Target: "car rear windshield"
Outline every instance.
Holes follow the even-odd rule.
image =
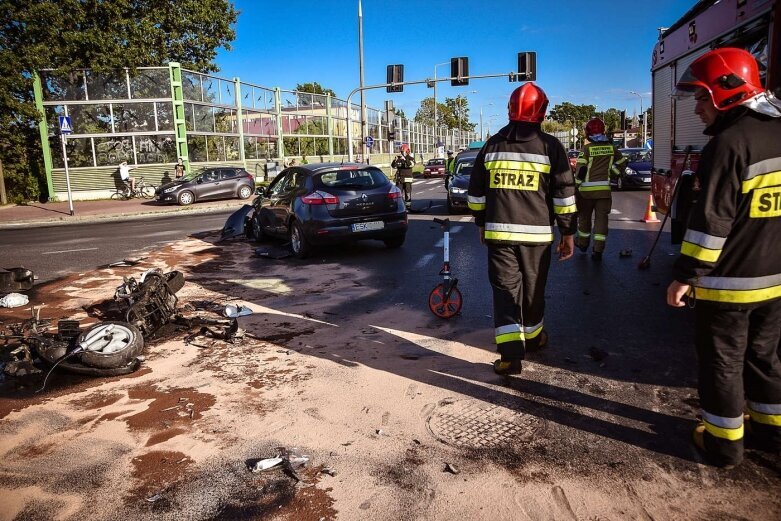
[[[445,164],[445,160],[443,159],[430,159],[426,164],[426,166],[443,165]]]
[[[390,182],[383,172],[378,169],[372,168],[368,169],[345,170],[341,170],[325,172],[318,176],[317,183],[322,186],[328,188],[363,189],[371,189],[386,185]]]

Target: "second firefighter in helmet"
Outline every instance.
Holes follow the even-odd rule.
[[[468,203],[480,232],[480,239],[488,248],[488,273],[493,295],[495,339],[501,358],[494,363],[494,372],[504,375],[519,373],[526,350],[544,346],[546,335],[543,328],[545,289],[551,258],[551,244],[554,239],[554,223],[559,229],[562,238],[556,249],[562,261],[572,256],[576,209],[574,180],[564,148],[557,138],[543,132],[541,127],[548,105],[547,96],[536,84],[526,83],[512,93],[508,106],[510,123],[489,138],[476,157],[469,184]]]
[[[601,119],[594,117],[585,124],[585,132],[588,142],[583,147],[576,164],[576,175],[578,183],[578,219],[576,245],[584,253],[592,241],[592,258],[596,261],[601,260],[608,234],[608,219],[612,206],[612,199],[610,181],[611,177],[620,175],[620,169],[624,168],[626,159],[608,139],[605,133],[605,124]]]
[[[405,203],[409,209],[412,199],[413,167],[415,163],[414,157],[409,148],[402,148],[402,154],[397,156],[395,160],[391,163],[391,167],[396,169],[396,184],[402,191]]]

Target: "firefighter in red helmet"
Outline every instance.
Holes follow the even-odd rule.
[[[762,87],[756,61],[750,53],[738,48],[720,48],[706,53],[692,63],[677,84],[677,95],[693,95],[696,102],[694,111],[706,125],[704,133],[712,137],[702,152],[697,172],[701,187],[698,199],[691,210],[679,257],[674,264],[674,280],[667,289],[667,304],[682,308],[684,295],[695,301],[695,326],[699,373],[698,387],[702,417],[693,434],[694,443],[714,465],[726,467],[739,464],[743,457],[744,411],[748,412],[748,436],[753,436],[758,447],[777,453],[781,450],[781,362],[779,352],[781,337],[781,148],[781,103]]]
[[[624,167],[626,160],[605,135],[605,124],[601,119],[593,117],[585,125],[585,134],[589,142],[585,144],[577,159],[576,168],[576,175],[578,183],[578,207],[579,205],[576,245],[581,251],[586,252],[593,234],[592,259],[600,262],[604,250],[608,233],[608,219],[612,206],[612,199],[610,181],[611,177],[620,175],[620,169]]]
[[[569,259],[573,254],[576,209],[574,180],[564,148],[557,139],[540,129],[548,106],[548,99],[542,89],[533,83],[526,83],[511,94],[508,106],[509,124],[490,137],[476,157],[468,190],[468,204],[479,230],[481,242],[488,248],[488,274],[493,293],[495,340],[500,357],[494,364],[494,371],[500,375],[519,374],[526,351],[541,347],[546,343],[547,335],[543,329],[545,289],[551,257],[551,244],[554,239],[554,221],[560,230],[561,238],[556,250],[560,260]]]

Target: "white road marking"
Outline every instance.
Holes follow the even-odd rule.
[[[419,259],[415,266],[416,269],[420,269],[423,268],[432,261],[435,256],[432,252],[423,256]]]
[[[43,252],[42,255],[56,254],[63,253],[77,252],[86,251],[91,251],[99,249],[97,247],[93,247],[91,248],[72,249],[68,250],[62,250],[46,252]]]
[[[454,234],[461,232],[463,230],[463,226],[458,225],[456,226],[452,226],[449,233]]]
[[[465,216],[460,218],[459,217],[459,222],[469,222],[473,219],[472,218],[471,216]]]
[[[610,214],[621,214],[622,212],[616,209],[611,209]]]

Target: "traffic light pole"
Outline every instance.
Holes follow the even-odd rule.
[[[351,100],[352,96],[359,92],[363,93],[364,91],[383,88],[409,85],[428,84],[446,81],[507,77],[513,78],[520,75],[517,73],[507,73],[470,76],[439,78],[433,80],[429,79],[394,83],[390,83],[360,87],[353,90],[347,97],[347,128],[348,150],[348,161],[352,162],[354,159],[352,129],[352,109]]]

